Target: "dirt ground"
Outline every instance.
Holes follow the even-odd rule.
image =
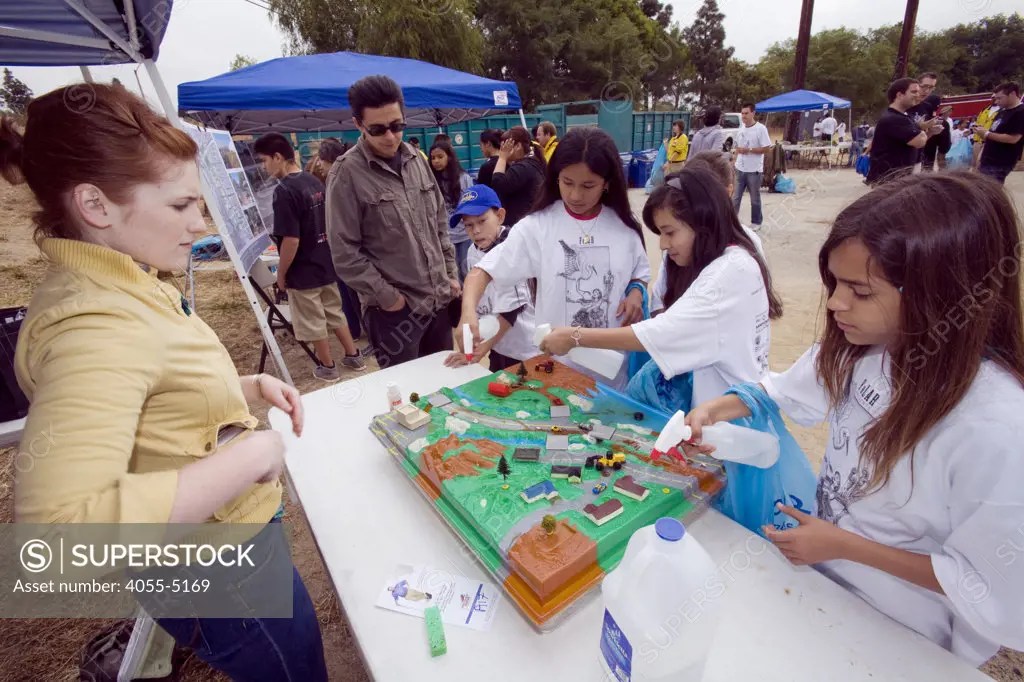
[[[761,233],[774,282],[785,303],[784,316],[772,324],[771,366],[777,370],[789,366],[814,340],[823,303],[816,254],[833,218],[844,206],[866,191],[858,175],[845,170],[791,171],[800,188],[796,195],[764,194],[764,226]],[[110,621],[6,621],[0,621],[0,680],[43,682],[77,680],[79,652],[83,644]],[[294,525],[293,550],[295,562],[308,587],[320,618],[330,679],[340,682],[365,682],[369,679],[299,506],[287,502],[286,519]],[[33,203],[25,187],[11,188],[0,180],[0,308],[28,304],[35,285],[43,278],[43,264],[31,239],[30,212]],[[255,320],[231,269],[197,273],[197,311],[218,332],[241,374],[255,373],[262,344]],[[298,389],[306,393],[324,385],[312,377],[312,365],[297,345],[282,336],[279,342]],[[0,450],[0,522],[13,522],[13,449]],[[995,679],[1008,682],[1022,679],[1024,655],[1005,649],[982,669]],[[808,429],[790,424],[795,437],[817,466],[825,449],[827,434],[825,426]],[[207,682],[226,679],[189,655],[179,671],[179,679],[191,682]],[[1024,173],[1013,173],[1006,183],[1020,208],[1024,210]],[[648,249],[654,270],[661,263],[655,235],[648,233]],[[646,197],[640,189],[632,192],[633,209],[639,212]],[[749,200],[746,196],[739,217],[749,224]],[[256,409],[257,416],[265,420],[265,409]],[[334,341],[335,353],[342,351]]]

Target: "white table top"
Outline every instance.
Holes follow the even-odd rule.
[[[425,394],[486,375],[485,367],[477,365],[452,370],[442,366],[443,352],[319,390],[303,397],[307,418],[303,437],[295,439],[287,415],[275,409],[270,412],[271,425],[283,434],[288,445],[287,466],[295,488],[371,674],[380,682],[486,680],[490,682],[541,680],[598,682],[604,679],[598,661],[602,609],[597,589],[586,597],[582,606],[548,634],[538,634],[509,599],[504,602],[489,633],[447,626],[448,654],[435,659],[430,658],[423,620],[375,607],[376,597],[399,564],[421,564],[474,578],[491,580],[487,571],[478,564],[369,430],[370,418],[387,410],[385,384],[396,381],[405,396],[414,391]],[[725,615],[703,679],[707,682],[744,680],[775,681],[990,680],[985,675],[938,646],[892,620],[810,568],[793,568],[774,548],[717,512],[709,511],[687,527],[714,558],[727,591],[724,600]]]
[[[26,422],[26,418],[16,420],[0,422],[0,448],[3,448],[19,444]]]

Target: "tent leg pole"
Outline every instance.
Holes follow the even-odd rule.
[[[83,80],[87,83],[93,83],[94,81],[90,69],[85,65],[80,65],[80,69],[82,74]]]
[[[526,121],[524,113],[522,109],[519,109],[518,111],[522,125],[522,126],[528,130],[529,130],[529,128]]]
[[[180,127],[180,121],[176,110],[157,67],[154,61],[146,58],[143,62],[166,116],[173,125]]]

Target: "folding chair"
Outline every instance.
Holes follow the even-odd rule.
[[[266,305],[267,322],[272,334],[279,330],[284,330],[295,339],[295,333],[291,320],[290,305],[286,302],[287,298],[276,289],[277,276],[262,259],[257,259],[247,275],[256,293]],[[299,345],[318,367],[320,364],[314,352],[307,343],[296,339]],[[265,342],[262,347],[258,372],[263,373],[269,352],[268,348]],[[274,292],[274,300],[267,293],[268,289]]]

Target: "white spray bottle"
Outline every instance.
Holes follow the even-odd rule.
[[[720,422],[704,426],[702,430],[702,443],[712,445],[716,448],[711,456],[724,461],[731,461],[761,468],[769,468],[777,462],[780,454],[780,443],[774,435],[739,426],[726,422]],[[692,433],[691,429],[685,422],[686,414],[682,411],[678,411],[665,426],[655,444],[655,449],[661,452],[666,452],[680,442],[690,440]]]
[[[615,379],[620,371],[625,358],[625,354],[615,350],[587,348],[578,346],[571,349],[568,353],[568,358],[575,363],[610,379]],[[535,343],[539,346],[544,337],[552,331],[552,325],[545,323],[536,325],[534,339]]]

